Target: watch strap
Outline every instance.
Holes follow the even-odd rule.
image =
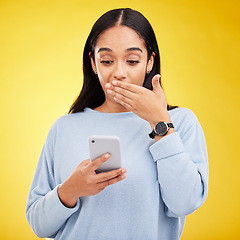
[[[154,139],[157,134],[155,132],[153,128],[153,130],[150,134],[149,132],[149,137],[153,139]]]
[[[167,123],[168,127],[170,128],[174,128],[174,127],[173,123]]]

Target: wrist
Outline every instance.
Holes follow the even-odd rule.
[[[174,132],[175,132],[173,123],[171,121],[169,114],[168,115],[168,116],[160,119],[164,119],[156,122],[158,123],[155,124],[156,121],[153,121],[150,123],[152,131],[149,135],[150,138],[155,139],[155,142],[159,140],[165,136],[166,136]]]
[[[167,114],[161,115],[157,116],[159,115],[154,116],[148,121],[151,127],[151,129],[154,129],[155,125],[159,122],[162,121],[168,123],[172,122],[171,121],[171,120],[170,116],[168,112],[165,113]]]
[[[161,139],[170,134],[175,132],[176,131],[172,128],[170,128],[167,133],[163,136],[157,135],[155,137],[155,142],[156,142]]]
[[[73,194],[74,191],[72,191],[70,186],[68,186],[67,182],[63,182],[61,186],[60,185],[57,191],[59,198],[63,205],[69,208],[73,208],[76,204],[78,200],[78,197]]]

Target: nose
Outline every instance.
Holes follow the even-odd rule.
[[[123,63],[119,62],[116,64],[116,66],[113,73],[113,77],[118,80],[124,80],[126,77],[126,72],[124,68]]]

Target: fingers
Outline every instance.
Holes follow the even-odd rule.
[[[103,189],[108,186],[116,183],[126,178],[126,176],[127,175],[123,174],[119,176],[108,180],[103,182],[99,183],[98,184],[99,189]]]
[[[116,87],[120,87],[127,90],[132,92],[135,93],[136,91],[135,85],[136,87],[137,85],[126,83],[128,82],[116,81],[114,80],[112,83],[113,86]]]
[[[130,110],[132,110],[134,102],[134,99],[130,99],[126,97],[121,95],[121,94],[116,93],[112,94],[114,95],[114,100],[122,105],[126,108]]]
[[[114,89],[113,90],[109,89],[108,88],[107,93],[112,95],[116,95],[116,97],[121,96],[125,98],[131,99],[135,99],[134,98],[136,95],[137,94],[130,91],[120,87],[114,87]]]
[[[141,97],[143,90],[144,89],[140,86],[124,82],[118,81],[113,81],[112,84],[108,83],[109,84],[106,84],[107,93],[112,97],[113,97],[115,101],[119,103],[126,108],[131,111],[133,110],[133,107],[137,99],[137,98]]]
[[[165,95],[163,90],[160,84],[160,80],[161,76],[162,75],[159,74],[155,75],[152,79],[153,91],[157,96],[161,98],[162,102],[166,107],[167,109],[167,104]]]
[[[134,110],[133,109],[133,106],[131,104],[127,103],[126,98],[124,102],[124,98],[120,96],[121,97],[116,98],[118,97],[114,97],[114,100],[130,111]]]
[[[115,81],[119,86],[114,86],[109,83],[107,85],[106,83],[107,93],[113,97],[114,97],[115,101],[119,102],[121,101],[125,102],[129,105],[131,106],[133,100],[136,96],[136,93],[134,93],[128,90],[129,89],[125,89],[121,87],[120,88],[120,84],[122,84]],[[130,86],[129,84],[128,86]]]
[[[119,168],[121,169],[114,170],[107,172],[105,172],[97,174],[96,175],[95,177],[98,183],[99,183],[115,178],[122,175],[125,175],[126,171],[127,170],[123,168]]]
[[[158,74],[156,75],[152,78],[152,80],[153,92],[158,93],[159,93],[160,90],[161,92],[160,79],[160,75]]]
[[[124,168],[120,168],[120,169],[113,170],[108,172],[104,172],[97,174],[95,174],[91,176],[92,182],[95,186],[94,188],[95,188],[96,194],[103,190],[104,190],[104,188],[108,186],[118,182],[126,178],[125,172],[126,174],[127,170]],[[110,158],[110,154],[106,154],[88,164],[88,171],[95,171],[102,163],[106,161]]]
[[[113,82],[112,80],[112,84],[108,83],[104,86],[108,89],[112,89],[114,90],[118,88],[119,88],[127,90],[127,92],[129,92],[136,93],[141,92],[142,88],[142,87],[137,85],[121,81],[118,81],[114,80]]]
[[[90,159],[85,159],[87,160],[82,161],[79,165],[83,167],[85,167],[90,163]]]
[[[85,168],[87,168],[89,172],[93,172],[97,169],[98,169],[100,165],[101,165],[105,162],[110,158],[110,154],[108,153],[105,154],[89,163],[87,167]]]

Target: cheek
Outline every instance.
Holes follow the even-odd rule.
[[[106,91],[105,86],[109,81],[109,76],[111,75],[107,72],[109,71],[98,71],[98,77],[100,84],[101,85],[103,90],[104,90],[104,92]]]
[[[141,86],[142,86],[145,79],[145,77],[146,73],[144,68],[140,68],[142,69],[135,70],[131,75],[131,83]]]
[[[110,71],[108,70],[111,70],[107,68],[102,66],[102,65],[98,63],[97,65],[98,77],[100,82],[107,82],[110,75]]]
[[[105,80],[99,73],[98,76],[100,84],[101,85],[103,90],[105,91],[105,86],[107,82]]]

